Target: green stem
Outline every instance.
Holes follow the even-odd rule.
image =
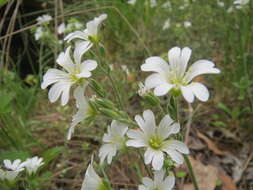
[[[195,189],[195,190],[199,190],[198,183],[197,183],[195,175],[190,161],[187,155],[184,155],[184,157],[186,164],[187,165],[190,176]]]
[[[190,161],[187,155],[183,155],[184,157],[184,159],[186,163],[190,176],[195,189],[195,190],[199,190],[198,183],[197,183],[195,175]],[[180,111],[179,113],[180,105],[179,98],[175,98],[176,106],[176,117],[178,118],[176,118],[179,123],[180,123],[180,113],[179,115]],[[182,140],[182,137],[180,137],[180,140]]]
[[[151,172],[148,167],[145,163],[144,158],[140,151],[139,150],[137,151],[143,162],[143,164],[150,178],[152,176]]]

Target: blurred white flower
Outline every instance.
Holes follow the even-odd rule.
[[[231,5],[227,10],[227,13],[230,13],[234,11],[234,9]]]
[[[13,163],[9,160],[4,160],[3,163],[3,169],[0,169],[0,179],[5,180],[5,179],[10,181],[15,179],[18,175],[20,172],[24,170],[24,168],[23,164],[20,159],[16,159],[18,160],[14,160]]]
[[[80,86],[76,88],[74,92],[74,97],[76,101],[76,105],[78,109],[77,113],[72,117],[72,122],[70,127],[68,131],[67,140],[70,140],[72,135],[74,132],[75,126],[89,116],[89,114],[91,110],[91,108],[85,96],[84,97],[85,86]]]
[[[34,35],[35,35],[35,40],[39,40],[43,35],[44,34],[44,30],[43,27],[39,26],[41,27],[37,27]]]
[[[29,158],[23,163],[24,168],[25,167],[29,174],[36,173],[37,169],[44,164],[43,159],[44,158],[40,158],[36,156],[35,157]]]
[[[154,174],[154,180],[148,177],[144,177],[142,180],[143,184],[141,185],[139,185],[138,190],[170,190],[174,187],[175,183],[175,177],[176,176],[172,175],[165,177],[165,171],[163,170],[159,170],[161,171],[155,171]]]
[[[139,88],[138,92],[139,96],[143,97],[143,96],[147,95],[150,91],[150,89],[149,89],[141,82],[138,83]]]
[[[162,8],[166,8],[171,9],[171,5],[170,1],[165,2],[162,6]]]
[[[103,21],[107,18],[107,14],[103,14],[98,17],[96,17],[92,20],[86,23],[86,29],[82,31],[76,31],[67,35],[64,39],[65,40],[68,42],[73,41],[71,40],[77,39],[75,43],[75,49],[76,49],[81,52],[79,53],[82,55],[92,47],[94,43],[99,43],[100,40],[98,35],[98,31],[99,27]]]
[[[175,47],[170,49],[168,53],[169,65],[165,60],[160,57],[155,56],[147,58],[141,68],[142,71],[151,71],[156,72],[145,79],[145,86],[150,89],[154,87],[154,94],[157,96],[162,96],[166,94],[171,90],[176,94],[181,92],[184,98],[191,104],[194,100],[195,95],[199,100],[203,101],[207,101],[209,97],[209,93],[206,87],[202,84],[198,82],[191,82],[195,77],[204,74],[216,74],[220,73],[220,70],[216,68],[213,62],[206,60],[200,60],[194,63],[189,67],[188,71],[186,71],[188,62],[190,58],[191,54],[191,49],[187,47],[180,49],[179,47]]]
[[[224,7],[225,5],[225,3],[221,1],[218,1],[217,4],[219,7]]]
[[[128,0],[127,3],[133,5],[135,4],[137,0]]]
[[[49,15],[45,14],[46,15],[39,16],[36,20],[38,21],[36,22],[40,24],[51,21],[52,19],[53,18]]]
[[[236,0],[232,3],[237,7],[235,8],[240,9],[244,6],[249,3],[249,0]]]
[[[63,34],[65,32],[66,28],[65,23],[61,23],[58,27],[57,30],[58,34]]]
[[[150,7],[153,8],[157,6],[157,1],[155,0],[150,0]]]
[[[189,21],[185,21],[184,23],[184,27],[187,28],[191,27],[192,25],[193,24]]]
[[[92,162],[88,167],[86,171],[84,179],[82,185],[81,190],[107,190],[107,188],[103,181],[98,175],[95,171],[92,165]]]
[[[155,170],[159,170],[162,168],[164,160],[164,152],[168,154],[171,158],[174,161],[178,164],[182,164],[184,160],[181,153],[185,154],[189,154],[189,150],[184,143],[177,140],[170,140],[168,139],[170,135],[178,133],[180,129],[180,125],[172,120],[168,114],[163,118],[158,126],[156,126],[155,118],[153,112],[150,110],[145,110],[143,113],[143,118],[139,115],[135,115],[135,120],[139,126],[141,130],[132,130],[132,129],[127,132],[127,136],[131,139],[126,142],[126,146],[138,147],[136,148],[142,147],[146,147],[146,152],[145,150],[144,159],[146,165],[152,162],[152,165]]]
[[[40,88],[44,89],[48,87],[49,85],[53,84],[53,85],[50,89],[48,95],[50,102],[55,102],[61,95],[61,105],[65,105],[68,103],[70,90],[71,86],[75,84],[82,85],[86,83],[86,79],[90,77],[92,75],[91,72],[93,70],[97,67],[97,62],[94,60],[86,60],[82,62],[81,63],[81,59],[82,53],[78,50],[80,49],[75,49],[73,56],[75,62],[73,62],[71,57],[70,54],[71,47],[68,47],[65,52],[61,52],[56,61],[62,67],[66,70],[66,71],[67,72],[56,69],[49,69],[43,77],[43,81]]]
[[[163,28],[163,30],[165,30],[169,28],[170,28],[170,24],[171,22],[169,17],[164,23]]]
[[[111,164],[112,160],[112,158],[116,155],[117,151],[121,149],[125,144],[126,139],[125,136],[126,133],[128,129],[128,126],[124,124],[119,122],[120,121],[113,120],[110,126],[108,126],[107,131],[107,132],[103,137],[103,142],[106,144],[103,144],[99,151],[100,162],[103,163],[107,156],[107,163],[110,164]]]
[[[130,72],[127,66],[128,65],[121,65],[121,69],[128,75],[130,74]]]

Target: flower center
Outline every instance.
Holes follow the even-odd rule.
[[[98,43],[100,40],[98,36],[99,35],[92,35],[94,36],[89,36],[88,39],[94,44]]]
[[[152,136],[149,140],[149,143],[150,147],[151,147],[156,150],[160,149],[162,146],[163,142],[161,138],[159,136],[155,135],[156,136]]]
[[[79,83],[83,81],[85,79],[77,77],[77,74],[81,74],[79,73],[81,72],[79,67],[76,67],[74,71],[70,73],[70,80],[75,83]]]

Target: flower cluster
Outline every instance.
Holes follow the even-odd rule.
[[[37,156],[35,157],[29,158],[25,161],[23,162],[19,159],[15,160],[12,162],[9,160],[4,160],[3,163],[3,169],[0,169],[0,179],[3,180],[13,181],[19,174],[21,172],[25,170],[25,168],[29,175],[31,175],[37,171],[39,167],[43,165],[43,158],[38,158]]]
[[[102,22],[107,18],[107,14],[103,14],[86,23],[86,30],[79,30],[67,35],[64,39],[68,44],[74,41],[73,50],[71,44],[65,51],[60,53],[56,61],[63,70],[53,68],[48,70],[43,77],[41,88],[44,89],[51,85],[48,95],[50,102],[54,102],[61,98],[61,105],[66,105],[69,101],[73,87],[73,95],[76,102],[76,106],[78,110],[72,118],[71,126],[68,131],[67,139],[70,140],[74,132],[76,125],[91,118],[99,112],[111,120],[111,124],[107,127],[107,131],[103,136],[102,141],[102,145],[99,150],[98,155],[101,166],[104,162],[109,165],[113,162],[118,152],[123,152],[131,148],[140,148],[140,153],[144,155],[143,161],[145,165],[151,165],[154,175],[154,179],[145,176],[142,180],[143,184],[139,186],[139,190],[171,190],[175,184],[175,177],[170,170],[184,163],[184,156],[188,155],[190,151],[186,145],[181,141],[180,125],[178,117],[171,117],[169,113],[165,113],[157,126],[156,118],[161,118],[159,114],[155,115],[150,109],[145,110],[142,115],[136,115],[133,122],[127,112],[122,111],[123,106],[117,106],[111,101],[106,98],[103,88],[94,79],[90,79],[92,72],[99,66],[109,77],[112,82],[110,65],[105,69],[102,61],[90,60],[92,59],[84,60],[83,55],[93,47],[103,48],[105,46],[101,42],[99,31]],[[195,97],[201,101],[207,101],[209,97],[209,93],[206,87],[202,84],[198,82],[193,82],[194,78],[202,74],[218,74],[220,72],[211,61],[205,60],[200,60],[194,63],[187,69],[188,63],[192,52],[190,48],[186,47],[182,49],[177,46],[169,50],[168,55],[169,63],[162,58],[157,56],[147,58],[141,68],[142,71],[153,73],[145,79],[145,84],[140,83],[138,93],[143,98],[150,95],[158,99],[159,108],[163,109],[159,99],[154,96],[162,96],[169,93],[175,98],[182,94],[186,101],[190,103],[194,101]],[[111,188],[108,179],[103,179],[94,171],[93,162],[87,168],[81,190],[110,190]],[[86,89],[89,86],[99,96],[88,99],[85,95]],[[30,167],[26,167],[29,173],[36,171],[36,161],[29,159]],[[121,65],[122,70],[128,75],[129,71],[126,65]],[[185,23],[186,27],[190,27],[190,23]],[[117,87],[113,86],[117,94]],[[120,97],[116,97],[120,104]],[[171,163],[166,165],[166,161]],[[94,50],[93,54],[97,54]],[[154,89],[154,93],[150,90]],[[64,26],[60,29],[63,30]]]

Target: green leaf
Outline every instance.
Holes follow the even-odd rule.
[[[1,7],[7,3],[9,1],[7,0],[0,0],[0,7]]]
[[[65,149],[65,147],[61,146],[57,147],[55,147],[44,152],[42,156],[44,160],[45,163],[47,164],[51,161],[55,159],[55,158],[59,156],[59,154],[61,154]]]

